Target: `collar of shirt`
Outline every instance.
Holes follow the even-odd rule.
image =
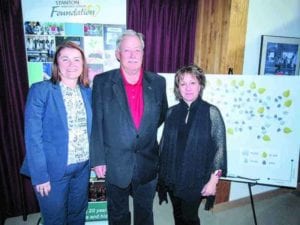
[[[71,88],[66,85],[62,82],[59,82],[59,84],[62,89],[66,91],[74,92],[78,90],[79,89],[79,85],[78,84],[74,87],[76,88]]]
[[[120,69],[121,73],[125,86],[137,86],[142,84],[143,75],[143,71],[141,68],[139,72],[139,77],[138,81],[134,84],[130,84],[127,80],[125,76],[125,72],[124,71],[121,67]]]

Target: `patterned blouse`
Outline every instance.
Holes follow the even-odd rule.
[[[60,82],[63,98],[67,114],[67,120],[69,136],[68,149],[68,165],[83,162],[89,159],[89,147],[87,125],[87,120],[86,111],[80,90],[78,85],[74,88],[70,88],[65,85],[61,82]]]

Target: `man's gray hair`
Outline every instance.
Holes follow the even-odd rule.
[[[144,42],[144,35],[141,33],[139,33],[131,29],[127,29],[129,30],[125,30],[118,38],[116,42],[117,51],[118,50],[120,50],[120,46],[122,41],[123,41],[124,37],[129,36],[134,36],[138,37],[139,41],[140,40],[142,47],[143,50],[145,45]]]

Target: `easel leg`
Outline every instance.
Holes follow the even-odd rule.
[[[257,225],[257,221],[256,216],[254,204],[252,193],[251,186],[253,184],[249,183],[248,184],[249,192],[250,196],[251,204],[253,214],[254,220],[255,225]]]
[[[23,221],[27,221],[27,214],[24,213],[23,216]]]

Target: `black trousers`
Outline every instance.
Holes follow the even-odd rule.
[[[106,182],[108,217],[109,225],[131,225],[131,215],[129,209],[129,195],[131,195],[133,199],[133,203],[134,213],[133,217],[134,219],[134,225],[153,225],[153,202],[155,194],[157,182],[157,178],[145,184],[137,184],[136,182],[132,181],[130,185],[126,188],[122,188]]]
[[[175,196],[174,195],[172,191],[169,191],[169,195],[172,203],[173,209],[173,215],[174,217],[175,225],[200,225],[200,219],[198,215],[198,210],[201,203],[201,199],[194,201],[186,201]]]

